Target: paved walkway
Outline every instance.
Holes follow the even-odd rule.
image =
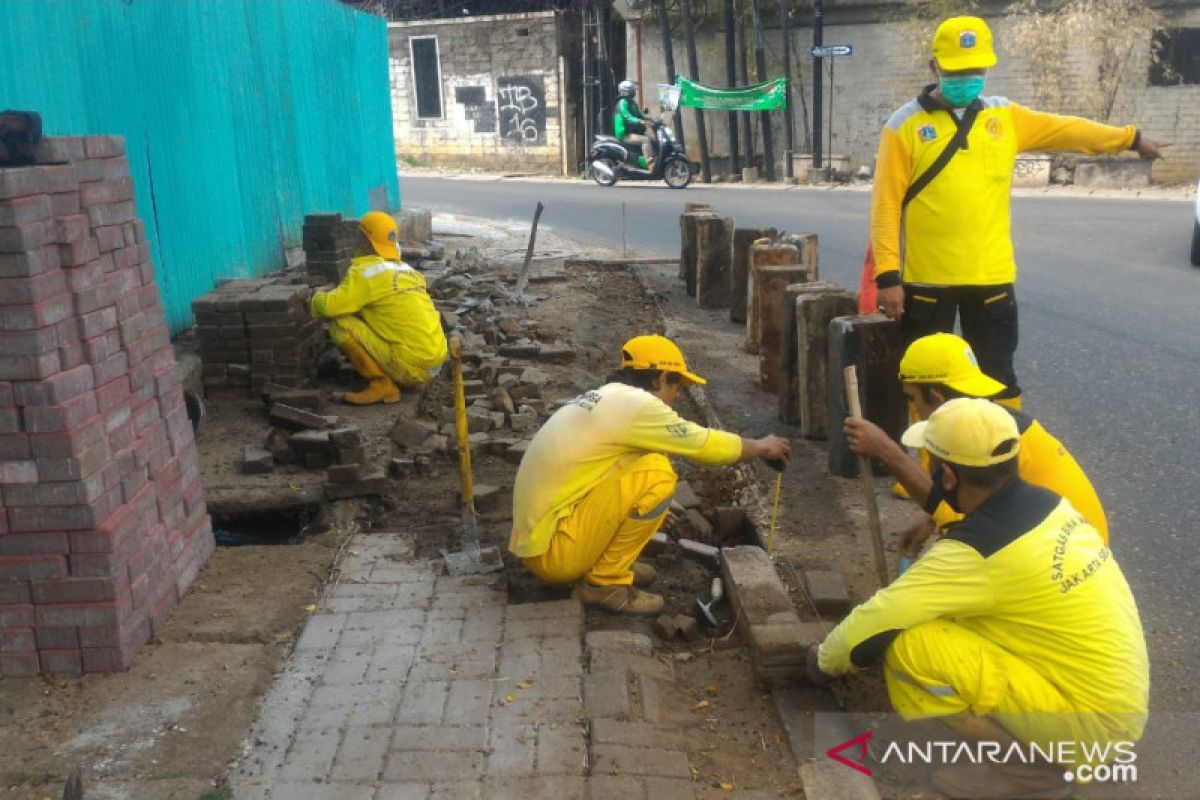
[[[353,538],[340,564],[340,578],[324,604],[311,617],[288,664],[265,697],[246,754],[230,778],[236,800],[403,800],[497,798],[573,800],[693,800],[692,774],[683,738],[670,718],[671,667],[651,657],[651,642],[644,636],[599,631],[584,638],[582,609],[574,600],[509,606],[502,576],[450,577],[436,574],[437,563],[413,561],[411,543],[395,534],[359,534]]]

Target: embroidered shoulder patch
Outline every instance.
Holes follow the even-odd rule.
[[[926,125],[919,128],[918,135],[921,141],[927,142],[936,140],[937,136],[937,132],[935,127],[931,125]]]

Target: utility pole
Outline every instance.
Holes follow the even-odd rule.
[[[791,87],[790,0],[780,0],[780,22],[782,38],[783,60],[783,72],[785,79],[785,164],[784,173],[786,178],[790,179],[794,177],[793,155],[794,151],[794,132]]]
[[[737,8],[739,21],[737,26],[740,67],[743,85],[747,85],[751,83],[748,64],[748,49],[745,32],[744,17],[744,0],[737,0]],[[744,152],[744,167],[756,167],[755,152],[751,116],[751,112],[741,112]]]
[[[684,26],[690,77],[693,81],[699,82],[699,70],[690,0],[681,0],[680,4]],[[701,178],[703,183],[711,183],[711,169],[703,108],[694,108],[695,118],[701,158]]]
[[[759,81],[767,81],[767,74],[765,48],[761,9],[761,0],[752,0],[755,31],[755,49],[756,69]],[[764,168],[766,180],[770,182],[775,180],[775,166],[773,152],[773,137],[771,120],[769,111],[762,111],[761,119],[764,149]]]
[[[667,84],[674,84],[677,75],[675,67],[669,20],[666,5],[666,0],[654,0],[661,31],[667,79]],[[675,135],[681,148],[685,148],[685,137],[682,122],[681,109],[677,106],[673,113]]]
[[[590,61],[590,36],[588,20],[590,6],[588,0],[584,0],[581,7],[582,33],[582,79],[583,131],[583,152],[587,153],[590,149],[592,144],[591,96]]]
[[[732,89],[737,83],[736,57],[735,8],[734,0],[724,0],[724,11],[726,74],[727,86]],[[728,135],[731,161],[730,166],[731,174],[741,175],[741,161],[739,149],[737,112],[728,112]]]
[[[812,164],[815,169],[821,169],[823,163],[822,142],[823,114],[823,89],[822,85],[823,69],[823,60],[820,56],[813,58],[812,131],[812,152],[813,160]],[[823,46],[823,0],[814,0],[813,45],[814,50]]]

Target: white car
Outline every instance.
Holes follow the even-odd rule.
[[[1198,183],[1197,190],[1196,205],[1191,252],[1191,261],[1192,265],[1200,267],[1200,183]]]

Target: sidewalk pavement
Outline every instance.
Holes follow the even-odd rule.
[[[694,793],[686,739],[671,719],[681,711],[671,692],[672,666],[651,657],[652,645],[646,636],[605,630],[585,636],[582,608],[573,600],[509,606],[503,576],[450,577],[438,574],[439,562],[412,560],[412,542],[395,533],[356,534],[339,564],[339,577],[299,638],[293,656],[265,697],[244,757],[229,778],[236,800],[403,800],[497,798],[580,800],[692,800]]]

